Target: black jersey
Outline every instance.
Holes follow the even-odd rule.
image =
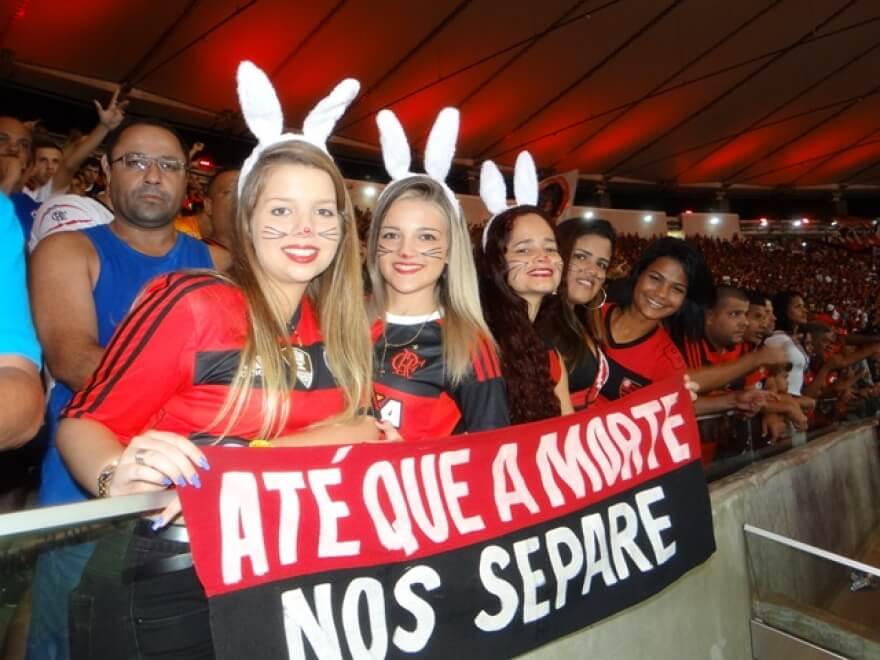
[[[608,379],[609,375],[609,364],[602,350],[597,346],[597,356],[587,350],[584,355],[569,371],[568,377],[570,394],[573,407],[577,411],[584,409],[598,398],[600,391]]]
[[[381,419],[389,421],[398,429],[405,440],[419,440],[500,428],[510,424],[506,390],[495,350],[489,342],[481,341],[472,353],[472,370],[456,387],[449,383],[444,370],[442,344],[442,319],[436,314],[418,319],[388,315],[388,323],[375,322],[372,332],[375,358],[374,380],[375,404]]]

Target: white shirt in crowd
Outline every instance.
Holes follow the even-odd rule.
[[[808,357],[801,347],[797,345],[791,337],[783,332],[778,331],[765,340],[765,344],[771,346],[776,345],[784,348],[788,362],[792,363],[792,368],[788,375],[788,394],[795,396],[800,396],[804,381],[804,375],[809,361]]]
[[[23,193],[28,196],[36,202],[41,203],[45,203],[54,193],[52,180],[50,179],[47,183],[34,190],[25,186],[22,190]]]
[[[33,251],[39,241],[52,234],[65,231],[81,230],[111,222],[113,218],[113,214],[105,205],[93,198],[70,194],[53,196],[49,201],[43,203],[36,212],[32,230],[28,245],[29,252]]]

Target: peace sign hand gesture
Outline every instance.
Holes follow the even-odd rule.
[[[120,88],[116,88],[112,98],[107,107],[105,109],[96,99],[94,102],[99,118],[100,124],[104,126],[110,131],[114,130],[121,124],[125,117],[125,109],[130,101],[126,100],[119,102]]]

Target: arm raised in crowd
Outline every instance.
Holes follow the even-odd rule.
[[[35,325],[44,351],[46,362],[53,376],[74,391],[80,390],[100,362],[103,350],[98,341],[98,331],[92,290],[98,274],[97,256],[88,238],[79,232],[66,232],[50,236],[39,243],[30,258],[30,294]]]
[[[109,133],[117,128],[125,118],[124,110],[129,101],[118,101],[120,91],[118,87],[106,109],[98,101],[94,101],[98,116],[100,121],[91,132],[65,149],[60,167],[52,179],[52,190],[60,192],[67,188],[73,177],[90,155],[98,148]]]
[[[709,367],[688,370],[689,377],[698,384],[701,392],[708,392],[725,386],[733,381],[746,375],[764,366],[783,364],[787,362],[784,348],[777,346],[764,346],[758,350],[748,353],[739,359],[734,361]]]
[[[880,353],[880,343],[872,343],[862,346],[851,353],[845,354],[836,354],[823,361],[812,382],[804,386],[803,391],[804,395],[814,398],[820,397],[826,386],[827,378],[830,372],[851,366],[873,355]]]

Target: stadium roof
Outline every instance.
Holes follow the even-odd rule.
[[[575,169],[588,178],[680,186],[783,187],[880,186],[880,3],[854,0],[740,0],[723,2],[696,0],[313,0],[305,3],[286,0],[94,0],[72,4],[45,0],[13,0],[0,16],[0,74],[14,81],[84,100],[117,83],[129,83],[136,109],[196,125],[242,134],[233,77],[239,60],[250,59],[266,70],[276,84],[287,116],[294,123],[339,80],[350,75],[362,81],[362,92],[337,127],[336,148],[378,159],[375,111],[389,106],[399,114],[417,150],[421,149],[438,109],[449,104],[462,110],[459,164],[476,166],[487,157],[511,166],[519,149],[530,148],[540,168],[559,172]]]

